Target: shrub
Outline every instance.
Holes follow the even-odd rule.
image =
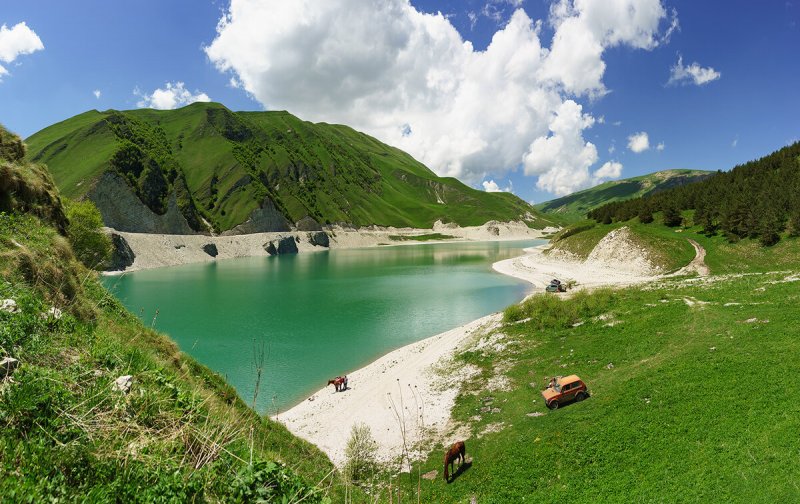
[[[377,445],[371,433],[369,426],[361,423],[352,426],[350,438],[347,443],[345,450],[346,464],[344,469],[344,473],[347,479],[352,483],[363,482],[373,475],[376,469],[377,464],[376,459]]]
[[[110,256],[112,247],[110,238],[102,231],[103,223],[101,215],[96,206],[89,200],[69,202],[67,206],[67,215],[69,222],[67,230],[67,235],[75,255],[83,264],[92,269],[98,269],[104,265]]]
[[[551,295],[536,295],[518,305],[512,305],[504,311],[504,322],[509,323],[517,322],[530,318],[529,324],[538,330],[561,328],[567,328],[585,318],[599,315],[607,311],[615,301],[616,293],[610,289],[599,289],[592,292],[580,291],[574,294],[571,298],[565,299]]]
[[[302,479],[285,466],[277,462],[258,461],[253,464],[245,466],[239,472],[230,487],[230,492],[225,502],[240,503],[299,502],[318,503],[330,503],[330,499],[322,495],[320,490],[306,485]]]

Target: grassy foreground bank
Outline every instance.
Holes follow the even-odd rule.
[[[95,273],[79,262],[73,252],[76,241],[54,184],[45,166],[25,162],[23,142],[0,127],[0,359],[4,363],[0,372],[0,499],[4,502],[340,502],[348,491],[328,458],[321,451],[250,409],[223,379],[180,351],[170,339],[146,327],[101,286]]]

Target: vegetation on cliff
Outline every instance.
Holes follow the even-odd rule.
[[[440,177],[407,154],[345,126],[304,122],[286,112],[233,112],[217,103],[196,103],[177,110],[90,111],[51,126],[27,138],[30,159],[47,163],[64,195],[77,199],[87,194],[103,172],[112,171],[123,177],[139,198],[156,214],[164,214],[169,196],[175,194],[180,209],[192,228],[199,231],[208,223],[217,231],[229,230],[246,221],[255,209],[274,206],[291,224],[309,216],[321,224],[341,222],[359,226],[370,225],[429,227],[438,219],[465,225],[479,225],[491,220],[507,221],[528,218],[531,225],[546,226],[549,222],[533,217],[539,214],[529,205],[512,194],[483,192],[468,187],[455,179]]]

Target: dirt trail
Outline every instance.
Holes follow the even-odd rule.
[[[685,266],[672,275],[676,276],[688,274],[695,272],[702,277],[710,275],[710,268],[706,265],[705,260],[706,251],[699,243],[689,238],[688,240],[694,248],[696,253],[695,258],[686,266]]]

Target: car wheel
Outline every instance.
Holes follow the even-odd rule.
[[[587,398],[587,397],[586,393],[582,392],[580,392],[576,397],[576,401],[581,401]]]
[[[558,409],[559,405],[558,401],[555,400],[548,402],[547,406],[549,409],[554,410]]]

